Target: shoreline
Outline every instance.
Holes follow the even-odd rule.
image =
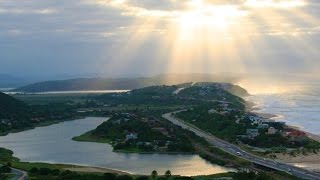
[[[74,172],[78,172],[95,173],[109,173],[121,175],[134,175],[130,173],[120,170],[114,169],[103,167],[86,166],[80,166],[76,165],[75,167],[67,167],[62,169],[67,170],[69,170]]]
[[[41,127],[47,127],[53,125],[59,124],[65,122],[78,120],[83,119],[88,117],[85,116],[81,116],[77,117],[71,118],[64,120],[50,120],[42,122],[41,122],[38,124],[34,126],[20,129],[14,129],[6,132],[2,132],[1,131],[0,136],[6,136],[10,134],[13,134],[22,132],[35,129]]]
[[[261,109],[257,107],[256,108],[257,104],[251,101],[245,101],[246,107],[246,111],[257,115],[263,118],[272,119],[274,119],[280,116],[278,115],[266,113],[255,112],[261,110]],[[299,127],[291,125],[286,124],[286,126],[292,129],[294,129],[305,133],[311,139],[320,142],[320,135],[318,135],[308,132],[304,130]]]
[[[261,109],[257,107],[257,104],[251,101],[249,101],[245,100],[245,103],[246,111],[257,115],[264,118],[269,119],[273,119],[279,117],[278,115],[266,113],[256,112],[260,110],[261,110]]]
[[[175,152],[157,151],[144,151],[136,150],[124,149],[114,150],[113,148],[113,152],[119,153],[134,154],[134,153],[139,154],[160,154],[177,155],[193,155],[197,153],[193,152]],[[90,133],[92,131],[89,131],[79,136],[76,136],[72,138],[73,141],[84,142],[100,143],[104,144],[108,144],[112,146],[113,146],[112,141],[108,139],[100,139],[92,137]]]
[[[305,155],[301,154],[294,156],[287,154],[276,153],[276,160],[281,161],[285,163],[290,164],[309,170],[317,172],[320,172],[320,154],[316,153],[310,153]],[[275,119],[280,116],[278,115],[271,114],[265,113],[260,113],[256,111],[262,110],[261,109],[257,107],[257,104],[251,101],[249,101],[245,100],[246,110],[248,112],[253,113],[261,117],[269,119]],[[296,126],[286,124],[287,127],[303,132],[311,139],[315,141],[320,142],[320,135],[317,135],[306,131]]]

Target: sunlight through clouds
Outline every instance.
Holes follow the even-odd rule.
[[[0,0],[0,41],[6,42],[0,50],[0,58],[8,64],[14,60],[18,63],[20,58],[15,53],[15,49],[8,46],[12,43],[15,48],[23,47],[24,51],[23,57],[31,58],[39,67],[43,59],[49,59],[53,61],[57,59],[67,59],[70,64],[98,72],[108,72],[115,71],[121,73],[125,72],[136,73],[205,72],[237,72],[242,73],[273,72],[281,72],[289,70],[295,73],[308,73],[315,71],[314,67],[320,66],[319,62],[316,57],[320,57],[319,46],[320,3],[316,0],[176,0],[70,0],[66,1],[60,0],[55,1],[37,0],[22,1],[12,0]],[[4,49],[11,50],[13,53],[4,53]],[[65,44],[71,44],[66,48],[60,48]],[[59,49],[57,54],[51,49]]]
[[[255,8],[280,8],[287,9],[294,8],[307,5],[305,4],[307,3],[303,0],[248,0],[243,4],[246,6],[252,7]]]
[[[294,18],[299,19],[304,19],[309,15],[299,9],[308,5],[305,0],[236,0],[232,1],[214,0],[186,0],[182,1],[172,0],[164,0],[150,3],[150,1],[136,0],[132,1],[126,0],[98,0],[96,1],[89,1],[101,6],[111,7],[121,10],[121,15],[135,18],[129,24],[134,30],[128,32],[129,39],[124,42],[121,55],[119,56],[114,56],[107,66],[115,63],[118,68],[123,63],[127,64],[134,63],[133,55],[141,52],[138,49],[146,42],[152,38],[156,38],[154,47],[160,47],[158,50],[154,51],[153,64],[160,64],[156,61],[161,61],[166,62],[165,72],[187,72],[200,71],[229,72],[236,71],[240,73],[246,73],[250,71],[268,71],[270,67],[275,66],[277,62],[264,62],[262,56],[276,58],[283,58],[282,52],[278,55],[267,55],[266,52],[261,52],[261,46],[264,49],[272,49],[273,43],[268,41],[281,41],[283,45],[287,44],[287,50],[294,51],[297,57],[301,57],[306,65],[311,63],[303,52],[290,43],[299,41],[299,44],[309,44],[302,39],[297,37],[308,35],[318,19],[308,18],[310,27],[302,29],[298,23],[290,20]],[[317,55],[312,46],[308,46],[309,56],[315,57]],[[288,23],[290,26],[281,26]],[[257,67],[252,70],[252,66]]]

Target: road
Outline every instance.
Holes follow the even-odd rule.
[[[187,129],[193,132],[197,135],[207,140],[210,144],[215,146],[224,151],[233,155],[238,156],[249,161],[253,163],[273,169],[281,171],[284,171],[289,173],[300,178],[311,180],[320,180],[320,174],[315,173],[298,167],[268,159],[256,156],[245,151],[240,148],[239,147],[228,142],[220,139],[198,128],[191,124],[187,123],[172,116],[172,113],[176,113],[181,112],[186,110],[180,110],[182,111],[177,111],[169,113],[162,115],[162,117],[172,122],[172,123],[182,127],[182,128]]]
[[[28,179],[28,176],[26,171],[18,170],[20,169],[10,168],[12,169],[12,173],[16,174],[14,175],[16,176],[11,179],[13,180],[24,180]]]
[[[12,174],[16,175],[10,180],[24,180],[28,179],[27,173],[26,171],[18,170],[20,169],[11,168],[12,172]],[[4,166],[0,164],[0,168],[2,166]]]

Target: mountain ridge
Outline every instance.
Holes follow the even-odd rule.
[[[234,84],[240,80],[240,78],[231,75],[227,76],[221,76],[209,74],[171,74],[169,75],[160,75],[149,77],[125,78],[82,78],[62,80],[49,81],[45,81],[31,84],[13,90],[11,91],[21,92],[34,93],[38,92],[59,91],[66,91],[105,90],[128,90],[137,89],[150,86],[163,85],[172,85],[193,82],[225,82]]]

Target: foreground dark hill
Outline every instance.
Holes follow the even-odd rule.
[[[2,134],[9,131],[10,130],[15,129],[19,129],[27,127],[31,126],[30,125],[30,116],[31,108],[27,105],[21,101],[18,100],[10,96],[0,92],[0,134]]]
[[[184,83],[191,82],[223,82],[234,83],[238,81],[239,79],[232,76],[221,76],[209,74],[186,74],[182,75],[175,74],[171,75],[160,75],[151,77],[131,78],[88,78],[76,79],[62,80],[41,82],[32,84],[15,89],[14,91],[25,92],[35,92],[58,91],[65,91],[88,90],[128,90],[137,89],[150,86],[163,85],[171,85]],[[233,90],[236,91],[237,88]]]
[[[30,110],[30,108],[24,103],[12,97],[1,92],[0,93],[0,119],[3,118],[12,118],[20,116],[26,112]]]
[[[40,105],[29,105],[15,98],[4,93],[0,92],[0,135],[4,135],[10,132],[14,132],[21,131],[26,129],[33,128],[41,124],[44,125],[65,120],[78,118],[79,117],[74,109],[74,107],[68,104],[64,103],[51,103]]]

